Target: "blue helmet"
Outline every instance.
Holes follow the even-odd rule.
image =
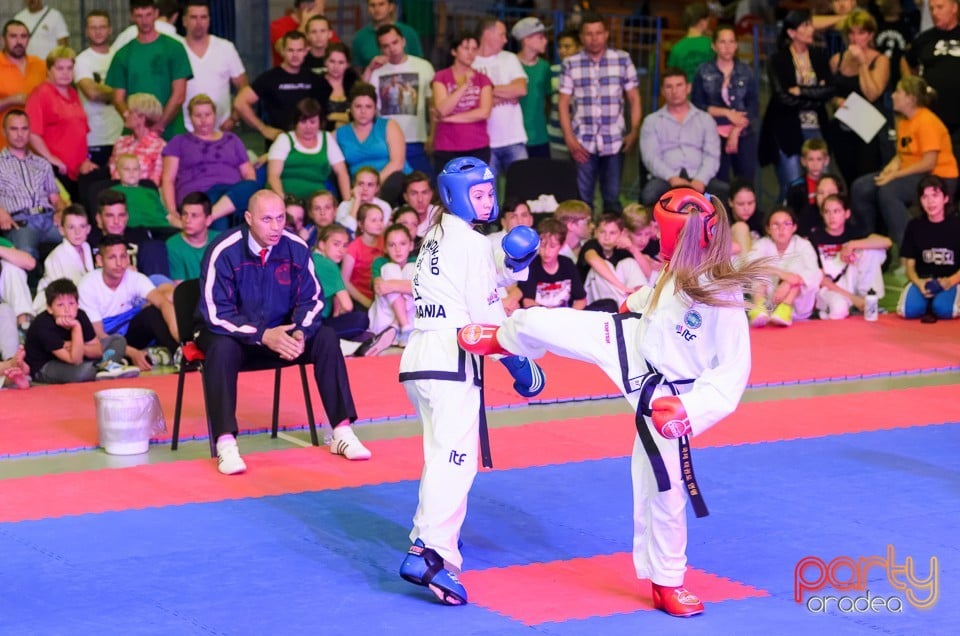
[[[477,215],[469,195],[470,188],[478,184],[489,183],[495,186],[496,176],[493,170],[482,160],[472,157],[461,157],[449,161],[444,167],[437,180],[440,198],[445,207],[453,214],[470,223],[478,221]],[[495,198],[494,204],[489,218],[481,222],[491,222],[497,219],[499,215],[499,208]]]

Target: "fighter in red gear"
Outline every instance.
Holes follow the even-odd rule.
[[[643,288],[628,297],[620,314],[537,308],[518,310],[498,328],[474,323],[460,329],[458,340],[464,350],[477,354],[507,353],[537,358],[548,352],[596,364],[618,385],[635,410],[637,430],[632,457],[634,512],[633,559],[637,577],[651,580],[654,606],[672,615],[686,618],[704,612],[703,604],[683,586],[686,563],[686,503],[689,496],[698,517],[707,513],[693,474],[687,437],[701,433],[733,412],[745,388],[750,368],[750,340],[743,302],[743,290],[768,273],[763,264],[748,264],[737,270],[731,262],[729,222],[723,205],[687,187],[668,191],[653,208],[661,233],[661,257],[666,263],[655,288]]]

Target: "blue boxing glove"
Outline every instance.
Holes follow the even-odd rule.
[[[512,355],[501,358],[500,362],[504,365],[515,380],[513,387],[518,394],[527,398],[535,397],[542,391],[545,385],[545,377],[541,368],[532,360],[523,356]]]
[[[529,227],[523,226],[517,226],[512,229],[503,237],[501,244],[506,256],[504,263],[510,270],[517,272],[528,267],[537,255],[540,242],[539,236],[536,231]]]

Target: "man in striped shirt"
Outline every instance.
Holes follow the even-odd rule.
[[[59,243],[62,239],[53,215],[61,206],[61,200],[51,164],[29,150],[30,125],[28,116],[23,110],[15,109],[4,114],[2,125],[8,144],[0,153],[0,230],[17,248],[27,252],[35,258],[39,257],[39,246],[40,242]]]
[[[578,190],[581,199],[592,206],[596,184],[599,179],[604,211],[619,212],[623,209],[619,197],[622,154],[635,150],[640,130],[641,106],[636,69],[627,52],[608,48],[609,32],[601,15],[589,12],[583,15],[580,31],[582,50],[563,61],[558,103],[558,112],[565,141],[578,168]],[[624,106],[627,101],[630,107],[630,128],[625,130]]]

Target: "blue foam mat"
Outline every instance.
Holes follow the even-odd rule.
[[[396,574],[417,495],[417,482],[27,522],[0,524],[0,551],[8,591],[0,596],[0,631],[4,634],[291,634],[315,631],[325,634],[416,633],[428,624],[433,632],[464,634],[632,634],[638,632],[707,634],[859,633],[954,634],[960,611],[950,597],[958,585],[956,533],[960,516],[960,425],[946,425],[696,451],[696,467],[712,516],[690,522],[690,565],[768,591],[771,597],[709,604],[706,615],[684,622],[653,611],[527,627],[480,607],[440,607],[428,592],[400,580]],[[464,532],[466,567],[474,570],[623,552],[630,548],[629,460],[611,459],[481,474],[476,483]],[[929,556],[939,557],[941,601],[926,613],[908,607],[902,615],[814,615],[793,601],[793,569],[800,557],[881,556],[888,543],[896,546],[898,562],[908,555],[918,559],[918,573],[926,573]],[[869,577],[871,591],[885,595],[895,592],[876,569]]]

